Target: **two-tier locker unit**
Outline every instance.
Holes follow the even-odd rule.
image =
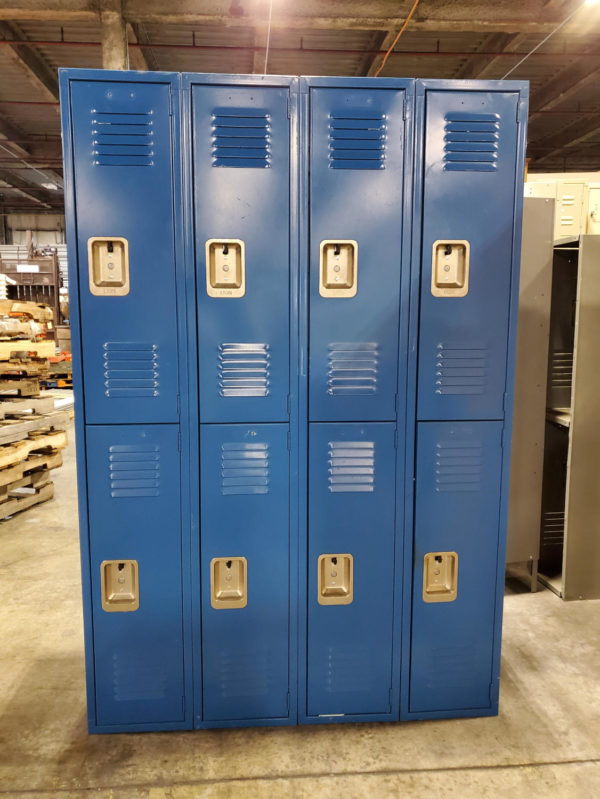
[[[89,730],[103,732],[493,715],[497,712],[527,90],[525,83],[348,78],[302,78],[62,70],[61,85],[76,403],[76,419]]]

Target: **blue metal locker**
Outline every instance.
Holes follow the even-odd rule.
[[[488,709],[491,703],[495,608],[496,596],[495,587],[499,541],[499,516],[502,458],[502,421],[478,422],[423,422],[418,424],[416,448],[417,456],[415,506],[414,572],[412,594],[412,645],[410,659],[410,711],[423,713],[456,710],[475,712]],[[455,601],[437,603],[424,601],[424,558],[430,552],[456,552],[458,557],[458,589]]]
[[[244,425],[240,424],[203,426],[201,437],[202,482],[201,486],[203,678],[203,718],[207,722],[287,719],[289,711],[290,589],[289,476],[288,426],[284,424]],[[245,601],[236,605],[212,603],[214,580],[211,570],[214,558],[226,558],[225,571],[232,577],[233,564],[227,569],[227,560],[243,557],[246,561],[241,590],[246,593]]]
[[[417,395],[408,410],[419,419],[415,444],[407,437],[407,465],[416,462],[414,506],[408,510],[414,540],[405,542],[401,719],[497,714],[513,391],[527,99],[527,84],[513,82],[416,81],[415,181],[413,243],[413,307],[418,307],[420,316],[413,315],[415,348],[411,347],[409,382],[417,380]]]
[[[279,80],[280,85],[217,85],[200,83],[202,77],[186,76],[186,84],[190,89],[193,165],[193,208],[195,255],[197,281],[200,401],[200,422],[237,422],[286,421],[288,417],[290,306],[290,79]],[[242,242],[244,250],[244,272],[239,290],[218,286],[224,293],[209,295],[206,249],[210,240],[221,249],[233,249],[232,241]]]
[[[396,715],[392,706],[392,657],[394,630],[395,517],[394,423],[316,423],[310,425],[308,473],[309,496],[307,662],[307,716],[330,720],[336,717],[376,716],[389,719]],[[351,602],[338,604],[322,604],[323,580],[319,558],[324,555],[339,561],[328,567],[334,577],[342,575],[344,558],[352,558]]]
[[[60,75],[65,172],[71,320],[76,398],[76,422],[89,730],[95,732],[188,728],[192,726],[191,655],[189,596],[190,511],[187,461],[189,441],[186,321],[182,264],[179,109],[179,76],[63,69]]]
[[[301,78],[60,70],[73,340],[89,730],[103,732],[473,716],[497,713],[502,602],[527,89],[525,83],[351,78]]]

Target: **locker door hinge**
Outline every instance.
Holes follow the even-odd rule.
[[[289,120],[291,117],[291,98],[288,94],[287,101],[287,116]]]
[[[397,426],[394,430],[394,448],[397,449],[398,447],[398,431]]]
[[[173,117],[173,98],[172,93],[173,92],[169,91],[169,115]]]
[[[393,703],[393,690],[391,687],[389,690],[389,709],[390,713],[392,711]]]
[[[517,100],[516,117],[516,122],[518,123],[520,122],[521,106],[521,101],[519,96]]]
[[[508,396],[506,392],[504,392],[503,395],[502,405],[503,415],[505,419],[507,409],[508,401]]]
[[[406,114],[407,105],[406,100],[406,95],[404,92],[403,96],[402,115],[403,120],[406,120],[407,117]]]
[[[287,714],[289,717],[290,707],[290,693],[288,692],[286,696],[286,702]]]
[[[395,395],[395,399],[394,404],[396,417],[398,417],[399,409],[399,395],[397,392]]]
[[[288,416],[290,415],[291,411],[291,398],[290,394],[287,395],[286,404],[287,412]]]
[[[178,435],[178,451],[181,452],[181,433],[179,430]]]
[[[179,394],[177,394],[176,399],[176,403],[177,415],[179,418],[180,414],[180,401],[181,399]]]
[[[292,431],[288,430],[287,435],[287,449],[290,450],[291,450],[291,432]]]

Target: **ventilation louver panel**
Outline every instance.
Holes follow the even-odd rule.
[[[269,490],[269,480],[270,472],[268,443],[237,443],[223,443],[221,454],[221,490],[223,495],[236,495],[267,494]]]
[[[269,168],[271,161],[271,134],[270,115],[255,109],[217,109],[212,115],[212,166],[217,167],[254,168]]]
[[[333,342],[328,349],[328,394],[332,396],[339,395],[351,395],[356,396],[373,394],[377,391],[379,356],[379,345],[375,342]]]
[[[374,491],[375,462],[375,442],[361,441],[354,442],[334,441],[329,443],[328,476],[328,488],[331,493],[358,493]]]
[[[329,131],[329,167],[335,169],[350,169],[377,170],[385,168],[386,131],[385,116],[350,115],[348,111],[348,116],[330,116]]]
[[[453,444],[447,443],[440,443],[436,445],[435,456],[435,479],[437,492],[466,492],[479,491],[481,482],[482,452],[482,447],[476,444],[460,443]]]
[[[484,113],[456,112],[445,115],[445,126],[443,167],[445,171],[481,171],[488,172],[497,170],[499,131],[499,115]]]
[[[264,343],[222,343],[218,349],[218,376],[219,394],[223,397],[267,397],[270,392],[270,357],[269,346]]]
[[[100,111],[93,109],[91,122],[93,164],[100,166],[129,166],[148,167],[154,165],[154,150],[152,110],[141,113],[117,112],[108,112]]]

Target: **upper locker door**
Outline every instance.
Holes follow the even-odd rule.
[[[424,160],[422,175],[423,185],[418,417],[424,420],[499,419],[503,417],[512,260],[519,92],[447,91],[430,89],[425,92]]]
[[[311,88],[310,115],[310,334],[309,416],[311,421],[394,420],[397,377],[402,229],[405,90],[399,89],[358,89]]]
[[[173,149],[170,109],[171,83],[72,81],[71,86],[72,121],[77,227],[77,250],[82,337],[84,347],[83,374],[85,389],[85,416],[87,423],[177,422],[178,363],[172,155]]]
[[[289,220],[290,140],[288,110],[289,87],[249,87],[193,85],[192,94],[195,242],[197,281],[200,393],[200,417],[202,422],[286,421],[289,379],[289,287],[290,283]]]

